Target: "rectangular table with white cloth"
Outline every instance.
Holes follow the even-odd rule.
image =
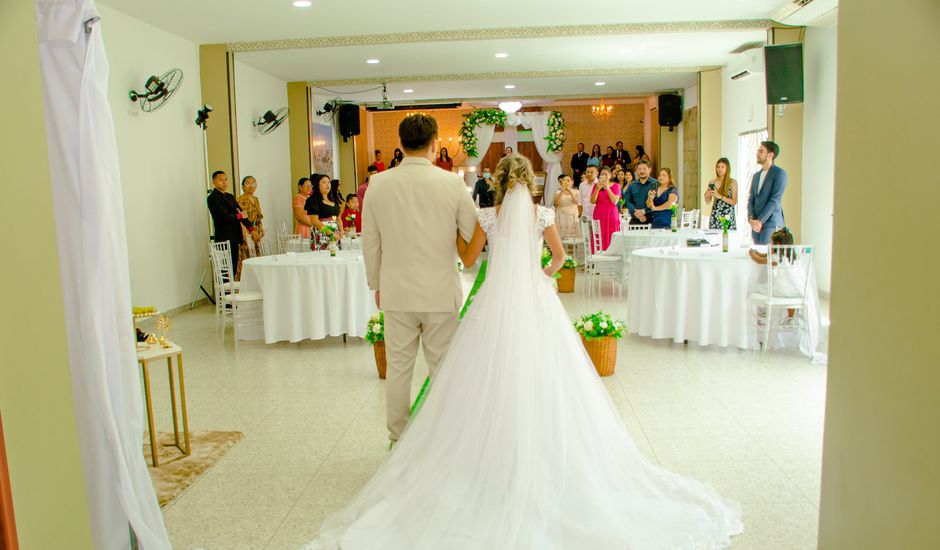
[[[675,233],[668,229],[655,229],[650,232],[650,243],[646,242],[646,232],[632,232],[622,231],[614,233],[611,237],[610,245],[602,254],[618,256],[623,251],[621,240],[627,240],[631,249],[654,247],[686,247],[689,239],[705,239],[712,245],[720,247],[722,242],[722,234],[720,230],[678,229]],[[736,248],[740,241],[738,235],[734,232],[729,232],[729,248]]]
[[[263,327],[255,339],[263,338],[267,344],[282,341],[296,342],[307,339],[315,340],[333,336],[364,337],[369,318],[377,311],[374,301],[374,293],[368,289],[362,252],[354,251],[339,251],[336,257],[331,257],[327,251],[297,253],[251,258],[242,262],[241,291],[257,290],[263,294],[262,311]]]
[[[638,249],[632,254],[631,283],[628,301],[627,322],[629,332],[658,339],[669,338],[676,342],[688,341],[704,345],[733,346],[747,350],[757,344],[752,315],[748,306],[749,293],[760,291],[764,283],[766,267],[753,261],[748,254],[748,249],[733,248],[727,253],[722,253],[720,247],[700,248],[668,248]],[[809,345],[800,340],[801,351],[817,362],[825,362],[825,355],[816,352],[819,343],[820,327],[817,284],[814,273],[810,271],[807,289],[806,317],[809,321]],[[794,335],[780,332],[771,347],[777,347]]]

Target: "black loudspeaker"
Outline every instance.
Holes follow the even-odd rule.
[[[338,125],[340,134],[345,140],[349,137],[359,135],[360,133],[360,125],[359,106],[352,104],[341,104],[338,109]]]
[[[681,96],[677,94],[664,94],[658,96],[658,121],[660,126],[667,126],[671,128],[680,125],[682,118],[682,113]]]
[[[765,72],[767,104],[774,105],[796,103],[802,103],[804,98],[803,67],[803,48],[801,43],[792,44],[765,46]]]

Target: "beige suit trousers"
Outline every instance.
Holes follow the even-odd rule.
[[[387,422],[391,441],[397,441],[408,423],[410,409],[412,402],[411,390],[414,367],[420,340],[432,382],[436,376],[438,370],[458,326],[459,316],[457,312],[427,312],[423,313],[385,311],[385,336],[387,359],[386,398]]]

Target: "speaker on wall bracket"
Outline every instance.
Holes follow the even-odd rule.
[[[801,43],[770,45],[764,47],[765,63],[765,76],[767,105],[785,105],[795,103],[802,103],[804,99],[803,60],[803,47]]]
[[[662,94],[658,96],[658,121],[660,126],[668,126],[670,131],[673,131],[674,127],[679,125],[682,120],[682,99],[680,95],[672,93]]]
[[[352,104],[340,104],[337,111],[338,125],[340,134],[343,138],[344,142],[348,141],[349,137],[355,136],[360,134],[360,109],[358,105]]]

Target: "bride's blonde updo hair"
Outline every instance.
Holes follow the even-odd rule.
[[[525,157],[518,154],[510,154],[501,159],[495,170],[493,178],[493,186],[495,193],[495,204],[501,204],[507,192],[517,184],[526,185],[533,196],[536,190],[534,172],[530,161]]]

